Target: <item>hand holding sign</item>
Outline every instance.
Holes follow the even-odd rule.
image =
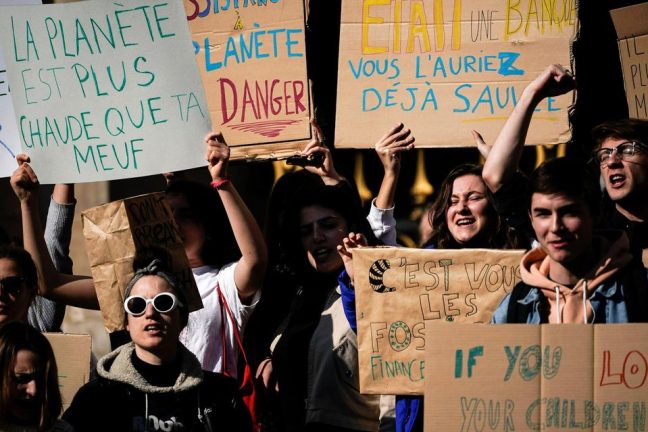
[[[207,155],[207,160],[209,164],[208,168],[212,178],[212,180],[216,182],[228,179],[228,166],[230,155],[230,150],[223,137],[220,132],[213,132],[208,134],[205,140],[208,146]]]
[[[325,184],[330,185],[335,185],[342,179],[335,169],[331,151],[324,143],[323,135],[316,120],[311,120],[311,140],[301,154],[305,158],[321,158],[321,163],[316,166],[312,165],[305,165],[305,169],[321,177]]]
[[[10,183],[16,195],[21,203],[27,202],[31,197],[33,192],[37,191],[39,185],[38,178],[32,168],[29,164],[30,160],[28,156],[24,154],[20,154],[15,157],[18,163],[18,167],[11,176]]]

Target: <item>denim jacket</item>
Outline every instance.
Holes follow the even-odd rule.
[[[590,324],[597,323],[625,323],[630,322],[626,305],[626,301],[625,288],[619,277],[614,277],[599,285],[589,298],[593,311],[593,315]],[[518,300],[520,304],[527,305],[532,304],[532,313],[528,315],[526,323],[531,324],[539,324],[543,321],[539,309],[542,294],[538,288],[532,288],[523,299]],[[502,301],[494,313],[491,322],[495,324],[504,323],[508,322],[507,316],[511,294],[508,294]]]

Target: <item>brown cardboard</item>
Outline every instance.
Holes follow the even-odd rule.
[[[172,261],[172,269],[186,295],[190,312],[202,308],[202,303],[184,249],[182,242],[164,193],[160,192],[123,199],[85,210],[82,214],[83,231],[97,295],[107,331],[112,332],[124,329],[124,291],[133,274],[132,263],[138,249],[149,246],[163,246],[170,254]]]
[[[590,326],[577,324],[549,325],[513,325],[481,326],[453,323],[428,323],[428,349],[426,353],[427,368],[425,399],[425,431],[522,430],[573,431],[645,431],[648,427],[646,412],[648,401],[648,324],[615,324]]]
[[[232,150],[232,158],[260,159],[284,157],[295,153],[303,148],[310,135],[309,123],[311,110],[310,91],[307,77],[304,20],[304,1],[269,1],[225,3],[221,2],[200,2],[184,0],[185,9],[200,71],[214,128],[220,129]]]
[[[80,387],[89,381],[91,353],[91,338],[89,335],[75,334],[51,333],[44,333],[52,347],[56,361],[58,370],[59,387],[61,392],[63,406],[63,410],[67,409],[71,403],[74,396]]]
[[[616,29],[625,88],[629,112],[629,117],[634,118],[648,119],[648,2],[636,5],[611,10],[610,13]]]
[[[520,413],[521,408],[531,405],[541,390],[541,380],[538,374],[521,373],[519,367],[509,368],[504,346],[510,347],[510,353],[514,354],[519,345],[518,357],[522,357],[527,349],[537,343],[540,337],[541,327],[525,325],[473,325],[457,323],[431,323],[428,327],[426,358],[426,371],[424,405],[424,427],[426,431],[442,431],[507,430],[526,431],[524,412]],[[529,421],[539,422],[539,412],[534,410]],[[525,358],[532,357],[528,351]]]
[[[470,131],[479,130],[488,142],[493,142],[525,86],[551,63],[560,63],[570,68],[570,43],[577,25],[576,0],[541,1],[473,0],[438,0],[432,1],[410,0],[353,0],[342,2],[342,17],[339,58],[336,133],[336,148],[371,148],[383,132],[377,125],[404,122],[415,133],[418,147],[448,147],[475,146]],[[570,94],[542,101],[533,117],[527,140],[528,144],[553,144],[566,142],[569,137],[568,108],[574,96]],[[554,13],[547,12],[549,7],[554,7]]]
[[[613,430],[648,430],[648,422],[646,415],[648,408],[648,325],[644,324],[596,326],[594,375],[593,379],[594,389],[594,401],[601,411],[601,420],[594,426],[594,431]]]
[[[424,389],[425,363],[425,322],[451,319],[455,322],[490,322],[491,316],[503,297],[520,280],[519,263],[523,252],[480,249],[442,250],[425,250],[406,248],[363,248],[354,250],[354,274],[359,351],[360,389],[362,393],[379,394],[422,394]]]

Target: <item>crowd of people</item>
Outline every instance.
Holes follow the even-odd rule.
[[[20,202],[23,227],[23,247],[7,244],[0,246],[0,430],[41,431],[218,431],[423,431],[423,397],[360,394],[359,385],[353,262],[353,248],[398,244],[394,208],[402,154],[414,149],[414,132],[398,122],[374,146],[385,170],[381,187],[366,215],[354,186],[337,173],[329,150],[314,122],[311,140],[303,152],[306,169],[284,175],[276,184],[268,203],[268,219],[262,231],[228,176],[229,148],[218,132],[206,136],[208,168],[212,181],[208,186],[168,176],[167,195],[204,307],[190,314],[187,297],[171,268],[169,253],[159,246],[141,249],[133,262],[134,276],[122,290],[125,332],[110,335],[114,350],[96,362],[94,379],[82,386],[63,415],[55,360],[50,345],[40,332],[59,331],[65,305],[96,309],[100,308],[92,278],[74,274],[68,257],[74,202],[73,185],[55,185],[43,235],[38,208],[38,177],[22,154],[10,182]],[[527,250],[521,261],[521,280],[493,314],[492,323],[607,323],[648,322],[648,275],[642,259],[648,244],[648,121],[628,119],[605,122],[594,129],[595,151],[590,161],[559,158],[546,161],[526,177],[518,166],[533,112],[542,99],[573,91],[576,79],[559,65],[551,65],[527,86],[495,142],[489,147],[475,134],[485,165],[461,164],[450,171],[425,217],[429,234],[419,247],[434,249],[485,248]]]

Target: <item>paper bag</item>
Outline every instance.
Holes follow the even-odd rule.
[[[137,251],[148,246],[159,246],[167,250],[171,258],[173,272],[185,294],[191,311],[202,308],[202,303],[175,222],[163,192],[137,196],[101,205],[82,212],[83,231],[94,283],[106,330],[112,332],[125,329],[123,302],[125,288],[134,274],[132,264]]]

